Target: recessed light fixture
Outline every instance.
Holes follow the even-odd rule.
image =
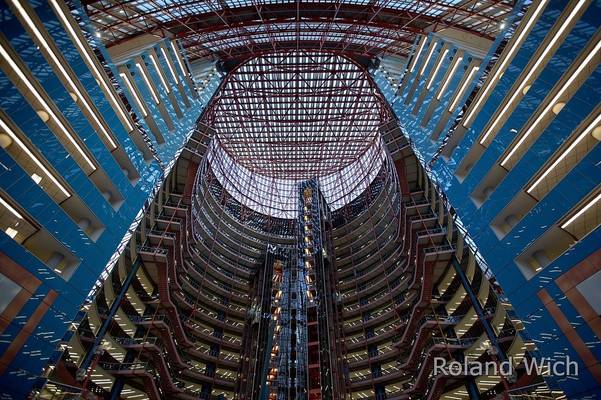
[[[171,62],[164,47],[161,44],[160,48],[164,58],[165,58],[167,64],[171,74],[176,83],[180,83],[179,82],[177,75],[174,70]]]
[[[573,72],[570,75],[566,82],[562,84],[560,89],[545,108],[540,112],[535,120],[528,128],[517,143],[512,148],[505,158],[501,161],[501,166],[505,167],[507,163],[524,142],[545,118],[549,111],[556,106],[560,104],[559,99],[561,99],[569,88],[571,88],[573,84],[588,67],[590,62],[596,57],[601,47],[601,42],[598,42],[592,50],[587,55],[584,60],[578,64],[578,68]],[[558,113],[563,106],[560,106]]]
[[[13,142],[12,138],[7,134],[3,133],[0,133],[0,147],[4,149],[8,148]]]
[[[454,111],[457,104],[462,97],[463,97],[464,93],[468,86],[471,82],[473,78],[473,76],[479,69],[480,68],[475,66],[471,70],[464,81],[456,95],[449,108],[449,111],[452,112]]]
[[[149,79],[144,68],[141,64],[137,62],[136,65],[142,76],[156,104],[160,103],[158,96],[154,89],[154,88]]]
[[[47,122],[48,122],[50,118],[49,114],[45,111],[41,110],[39,110],[35,112],[37,113],[37,114],[42,121],[46,123]]]
[[[42,46],[53,62],[58,70],[73,91],[69,93],[75,102],[80,98],[86,110],[90,115],[109,144],[111,150],[115,149],[117,146],[115,142],[109,133],[105,128],[96,114],[96,113],[80,91],[77,85],[66,70],[46,39],[18,0],[13,0],[11,1],[34,35],[36,39]]]
[[[427,41],[427,36],[424,36],[421,42],[417,52],[412,62],[412,65],[410,69],[410,72],[413,72],[416,65],[419,57],[422,51],[424,46]]]
[[[433,71],[430,79],[426,87],[426,89],[430,89],[433,82],[437,75],[440,68],[440,67],[444,61],[449,51],[449,49],[445,49],[436,66]]]
[[[430,51],[429,51],[427,56],[424,62],[419,74],[422,76],[427,66],[432,55],[438,44],[437,42],[433,42],[431,45]]]
[[[144,117],[148,117],[148,114],[145,107],[132,84],[128,75],[124,73],[120,73],[120,77],[121,76],[137,104]]]
[[[23,219],[23,216],[13,207],[1,196],[0,197],[0,204],[6,208],[12,215],[18,219]]]
[[[39,175],[35,173],[34,172],[31,176],[32,180],[37,184],[38,184],[42,181],[42,177]]]
[[[38,91],[32,84],[30,80],[19,67],[15,61],[4,47],[0,43],[0,54],[7,62],[10,67],[17,75],[23,84],[42,106],[43,110],[38,110],[37,112],[40,118],[45,122],[49,121],[50,117],[52,117],[53,121],[62,133],[75,148],[92,171],[96,170],[96,166],[82,149],[51,108],[50,106]]]
[[[490,79],[487,80],[487,83],[475,103],[473,103],[468,114],[463,118],[462,125],[467,127],[471,121],[483,100],[487,97],[489,92],[494,86],[499,79],[513,55],[520,47],[522,41],[537,18],[544,8],[548,0],[542,0],[538,5],[515,40],[496,70]]]
[[[17,145],[34,163],[57,187],[66,197],[70,197],[72,195],[70,193],[54,176],[45,166],[30,150],[25,144],[15,133],[1,117],[0,119],[0,128],[8,135],[12,142],[16,143]],[[32,175],[32,179],[35,180]]]
[[[11,227],[7,227],[5,231],[6,234],[10,237],[14,239],[18,233],[18,230],[15,229]]]
[[[527,190],[528,193],[530,193],[546,178],[548,174],[556,168],[565,158],[573,152],[573,151],[586,136],[590,133],[598,140],[600,140],[601,138],[596,138],[595,135],[595,131],[601,135],[601,126],[598,125],[601,124],[601,114],[599,114],[588,127],[581,132],[578,136],[560,155],[542,174]]]
[[[175,56],[182,71],[182,75],[186,75],[186,70],[184,66],[181,58],[179,52],[178,48],[175,41],[170,41],[171,46],[174,52]]]
[[[162,84],[165,88],[168,94],[170,93],[170,88],[163,76],[157,60],[155,55],[151,52],[152,53],[149,53],[150,58],[156,70],[160,80]]]
[[[461,63],[463,59],[463,57],[457,57],[449,73],[437,95],[437,100],[440,100],[449,83],[453,77],[457,68]]]
[[[561,25],[558,31],[554,35],[548,45],[544,46],[544,50],[536,60],[535,64],[530,68],[528,68],[528,73],[521,81],[521,83],[517,90],[513,91],[511,98],[503,107],[503,108],[482,137],[479,143],[483,145],[487,144],[485,143],[505,114],[516,100],[521,92],[525,96],[530,89],[533,77],[541,63],[548,58],[548,56],[556,43],[570,25],[581,7],[587,2],[582,0],[574,7],[566,19]]]
[[[81,54],[87,62],[89,67],[94,73],[97,84],[103,88],[114,108],[119,114],[125,123],[127,131],[130,132],[134,129],[123,109],[123,105],[118,101],[113,92],[106,82],[93,59],[91,57],[88,49],[83,43],[73,28],[70,21],[67,17],[58,1],[59,0],[49,0],[51,5],[61,20],[63,25],[67,30],[72,40],[78,48]]]
[[[566,105],[565,102],[557,102],[552,108],[552,112],[556,115],[558,115],[564,107]]]
[[[565,229],[575,221],[598,202],[601,200],[601,193],[599,193],[590,201],[575,214],[563,224],[561,226],[562,229]]]

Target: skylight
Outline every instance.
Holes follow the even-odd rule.
[[[364,69],[350,60],[334,53],[295,50],[265,55],[251,59],[230,74],[215,99],[207,116],[207,123],[216,129],[216,137],[211,147],[209,158],[213,171],[223,186],[242,203],[260,212],[278,217],[293,218],[296,214],[296,187],[299,181],[319,177],[324,195],[333,209],[341,207],[354,199],[369,185],[380,169],[384,155],[379,132],[386,111],[382,106],[382,101]]]

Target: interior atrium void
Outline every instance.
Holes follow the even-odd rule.
[[[0,0],[0,400],[552,400],[601,398],[601,173],[601,69],[601,3],[597,0],[345,0],[341,1],[153,0]]]

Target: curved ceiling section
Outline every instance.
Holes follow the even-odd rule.
[[[161,0],[104,1],[83,0],[87,13],[103,41],[109,47],[140,35],[149,34],[162,38],[175,37],[181,40],[190,58],[215,57],[223,60],[246,58],[259,54],[289,49],[331,50],[348,55],[370,57],[386,54],[406,55],[417,34],[449,28],[454,28],[491,39],[500,32],[502,22],[507,16],[515,2],[507,0],[458,1],[354,0],[313,2],[285,1],[270,2],[238,0],[179,1]]]
[[[280,218],[295,218],[297,211],[297,184],[305,179],[318,178],[324,195],[333,210],[352,200],[364,190],[378,173],[385,156],[378,129],[390,117],[382,99],[364,69],[347,58],[328,52],[302,51],[288,51],[257,57],[245,63],[229,75],[209,107],[203,122],[215,128],[216,134],[208,156],[213,172],[222,185],[243,204],[257,211]]]

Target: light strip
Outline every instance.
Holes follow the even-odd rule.
[[[120,75],[125,82],[130,92],[134,98],[144,117],[147,117],[148,114],[147,114],[146,110],[132,84],[130,81],[128,76],[124,73],[120,73]]]
[[[413,72],[416,65],[419,57],[422,51],[424,46],[427,41],[427,36],[424,36],[422,41],[416,54],[412,62],[412,65],[410,69],[410,72]]]
[[[77,35],[63,11],[57,0],[50,0],[51,4],[61,20],[63,24],[67,29],[72,39],[80,50],[80,52],[86,60],[91,69],[95,72],[97,79],[103,87],[106,93],[109,97],[115,108],[121,116],[126,125],[128,132],[130,132],[134,129],[123,109],[122,104],[118,101],[113,92],[106,82],[103,76],[90,56],[86,47],[80,40],[79,36]]]
[[[595,127],[601,123],[601,113],[595,119],[570,145],[545,171],[530,187],[526,192],[530,193],[545,179],[547,175],[559,165],[578,145]]]
[[[186,75],[186,69],[185,69],[181,59],[181,55],[179,53],[177,46],[175,45],[175,41],[170,41],[171,46],[174,52],[176,58],[184,76]]]
[[[171,74],[174,79],[176,83],[180,83],[179,82],[178,78],[171,64],[171,60],[170,60],[164,47],[161,44],[160,48],[164,58],[165,58],[169,69]]]
[[[449,49],[445,49],[444,53],[443,51],[442,57],[439,60],[426,87],[429,90],[442,64],[443,63],[447,53],[449,52]]]
[[[146,72],[140,63],[136,63],[136,65],[140,72],[145,82],[148,87],[155,102],[158,104],[160,103],[159,99],[146,73]]]
[[[149,53],[152,63],[153,61],[154,66],[157,71],[159,77],[162,84],[165,88],[168,94],[170,93],[170,88],[163,76],[160,67],[159,69],[159,64],[154,54],[153,53]]]
[[[61,185],[58,181],[54,176],[40,161],[20,139],[6,123],[3,119],[0,118],[0,126],[11,138],[21,149],[23,152],[27,154],[30,158],[44,173],[61,191],[65,196],[70,197],[71,195],[69,191]]]
[[[21,16],[25,21],[34,34],[37,39],[42,45],[51,58],[54,63],[68,83],[72,90],[76,93],[77,97],[81,100],[89,114],[90,114],[111,146],[111,150],[115,149],[117,146],[108,131],[104,127],[82,93],[81,92],[78,87],[64,68],[62,64],[57,57],[44,37],[21,4],[16,0],[12,0],[12,2]]]
[[[553,37],[549,44],[544,46],[544,50],[531,69],[530,67],[528,73],[524,79],[519,81],[521,82],[517,90],[514,91],[511,98],[505,105],[493,123],[489,128],[480,141],[480,144],[484,145],[489,136],[491,135],[504,114],[508,111],[512,104],[523,91],[526,86],[528,85],[539,66],[551,51],[556,42],[557,42],[581,8],[586,4],[586,0],[581,0],[574,8],[566,19],[561,25],[560,28]]]
[[[463,59],[463,57],[458,57],[455,62],[451,69],[438,94],[436,98],[438,101],[441,98],[448,85],[452,79],[454,75],[457,68],[460,64]]]
[[[0,204],[1,204],[10,212],[16,217],[19,219],[24,219],[22,215],[7,202],[5,201],[3,197],[0,196]]]
[[[597,203],[601,198],[601,191],[599,194],[581,209],[567,221],[563,224],[561,226],[562,229],[565,229],[583,214],[589,209]]]
[[[434,51],[438,44],[438,42],[432,42],[430,50],[419,73],[419,75],[423,75],[423,74],[425,70]]]
[[[462,85],[455,98],[451,104],[449,108],[449,112],[453,112],[458,102],[463,96],[464,93],[467,88],[467,86],[471,83],[473,76],[479,69],[480,68],[475,66],[472,69],[469,73]]]
[[[532,25],[542,11],[548,0],[541,0],[537,7],[515,41],[514,41],[512,46],[500,64],[499,68],[497,68],[491,79],[487,80],[487,84],[475,104],[471,107],[470,111],[464,119],[462,123],[463,126],[468,126],[483,100],[487,97],[488,93],[495,85],[496,81],[500,78],[504,71],[508,62],[509,62],[513,55],[521,46],[521,42],[529,31],[530,26]]]
[[[502,161],[500,165],[504,167],[513,155],[544,118],[546,115],[562,97],[575,80],[579,78],[581,73],[587,68],[591,60],[595,57],[601,48],[601,42],[600,40],[593,49],[580,64],[578,68],[572,73],[570,73],[569,79],[564,83],[559,91],[548,104],[543,111],[539,113],[535,121],[528,128],[506,157]]]
[[[52,118],[61,131],[76,149],[92,170],[96,170],[96,166],[94,164],[75,140],[46,101],[43,98],[39,92],[35,89],[30,81],[9,54],[2,44],[0,44],[0,53],[2,56],[8,63],[11,68],[18,76],[22,82]]]

